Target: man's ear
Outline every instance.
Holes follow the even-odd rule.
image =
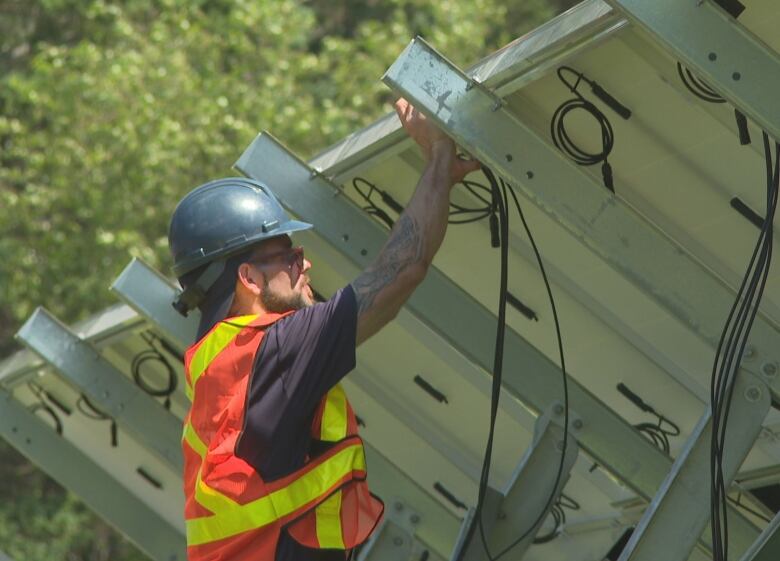
[[[243,263],[239,265],[237,273],[237,282],[244,290],[249,292],[255,296],[259,295],[262,289],[263,283],[263,274],[248,263]]]

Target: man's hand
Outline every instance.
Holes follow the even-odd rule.
[[[480,168],[480,163],[475,160],[466,160],[456,157],[456,146],[453,140],[431,121],[404,99],[400,98],[395,102],[394,106],[402,125],[407,132],[419,145],[428,161],[438,158],[450,161],[451,170],[450,175],[452,181],[451,185],[460,182],[467,174]]]

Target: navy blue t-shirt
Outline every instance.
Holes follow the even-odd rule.
[[[311,444],[311,427],[314,413],[323,396],[355,366],[357,306],[354,290],[348,285],[327,301],[298,311],[277,321],[267,329],[257,353],[247,391],[247,402],[243,429],[236,447],[236,455],[254,467],[265,481],[273,481],[302,467]],[[282,531],[275,561],[344,561],[345,555],[342,551],[310,549],[300,545]]]

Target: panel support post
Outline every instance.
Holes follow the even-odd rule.
[[[492,557],[500,556],[505,549],[511,546],[511,558],[520,558],[529,547],[567,481],[578,454],[579,448],[575,435],[577,430],[570,425],[560,479],[553,493],[563,448],[564,429],[561,425],[563,418],[563,409],[561,403],[552,406],[536,421],[533,440],[508,483],[506,489],[500,492],[490,488],[481,514],[488,547]],[[463,561],[484,561],[488,558],[477,527],[462,557]],[[462,534],[471,523],[471,516],[464,518]],[[453,554],[453,559],[458,558],[460,548],[464,545],[461,541]],[[526,537],[515,543],[519,536],[527,533]],[[555,499],[547,505],[552,493]]]
[[[619,561],[655,561],[661,551],[665,561],[685,561],[711,518],[710,495],[711,486],[710,467],[712,426],[711,411],[709,407],[697,424],[664,482],[640,521],[620,557]],[[759,434],[771,402],[768,387],[760,380],[747,372],[741,372],[736,379],[732,402],[727,425],[722,466],[727,489]],[[729,531],[730,556],[736,557],[750,547],[750,536]]]
[[[104,413],[115,420],[118,426],[125,430],[144,447],[159,457],[176,474],[182,473],[183,463],[180,445],[182,426],[178,419],[145,393],[97,352],[91,345],[80,338],[43,308],[38,308],[17,333],[17,338],[52,366],[68,381],[77,387]]]

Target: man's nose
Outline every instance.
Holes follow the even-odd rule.
[[[308,259],[304,257],[303,264],[303,272],[305,272],[309,270],[312,266],[312,264]]]

